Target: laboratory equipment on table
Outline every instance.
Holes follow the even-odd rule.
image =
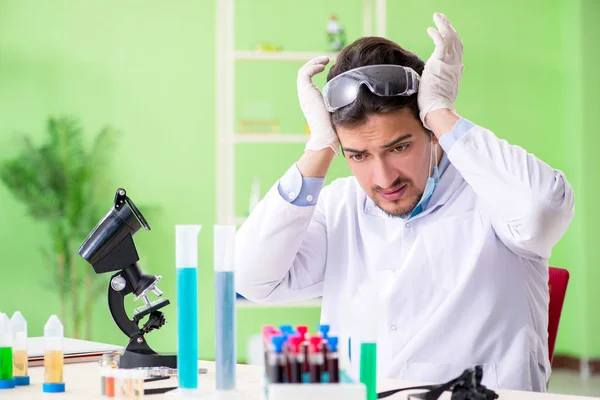
[[[12,344],[12,333],[10,321],[5,313],[0,313],[0,389],[11,389],[15,387],[15,382],[13,378]]]
[[[302,377],[304,370],[304,353],[302,352],[301,345],[304,341],[304,337],[299,335],[291,337],[288,347],[288,382],[293,383],[302,383]]]
[[[177,285],[177,335],[179,388],[183,390],[197,389],[198,385],[198,299],[197,289],[198,283],[197,273],[198,265],[198,235],[201,229],[201,225],[176,225],[176,263]]]
[[[115,393],[114,397],[118,399],[129,400],[138,400],[143,398],[145,393],[144,386],[145,375],[144,371],[133,369],[117,369],[112,373],[115,380]]]
[[[167,322],[160,309],[170,304],[169,299],[149,300],[149,293],[159,297],[163,294],[156,285],[162,277],[143,273],[138,263],[139,257],[132,236],[143,227],[150,231],[150,227],[141,213],[127,195],[125,190],[120,188],[116,192],[113,206],[89,235],[77,252],[91,265],[97,274],[118,271],[111,276],[108,291],[108,303],[111,316],[121,331],[130,338],[120,359],[120,368],[162,366],[177,368],[177,356],[173,354],[158,354],[149,346],[145,335],[154,330],[159,329]],[[133,295],[133,300],[142,299],[144,305],[134,310],[133,318],[129,317],[124,305],[125,297],[129,294]],[[147,316],[148,320],[140,327],[140,322]]]
[[[297,333],[301,336],[303,340],[301,345],[301,349],[300,349],[304,356],[303,358],[304,360],[304,372],[308,372],[309,368],[308,359],[309,351],[309,347],[307,342],[305,341],[308,339],[307,334],[308,330],[308,326],[304,325],[300,325],[296,327]]]
[[[327,359],[327,354],[328,348],[327,343],[328,335],[330,328],[330,326],[325,324],[320,324],[319,327],[319,331],[321,335],[322,339],[322,350],[324,363],[323,366],[323,371],[326,375],[328,372],[328,366],[326,361]],[[327,382],[328,380],[328,376],[326,380]]]
[[[262,327],[265,356],[265,393],[268,400],[325,400],[341,398],[348,400],[366,400],[366,386],[359,382],[353,382],[344,371],[339,370],[338,341],[338,336],[329,335],[329,327],[325,325],[319,326],[319,334],[310,335],[307,326],[301,325],[294,329],[287,325],[281,325],[278,330],[271,326]],[[308,348],[308,370],[304,368],[305,360],[303,351],[304,347]]]
[[[106,353],[108,354],[104,354],[100,363],[100,381],[101,393],[102,395],[110,398],[115,396],[115,380],[113,372],[118,366],[115,359],[115,355],[111,353]]]
[[[130,378],[131,370],[127,369],[118,369],[113,372],[115,382],[115,399],[128,399],[132,394],[132,383]]]
[[[216,346],[215,360],[216,364],[216,387],[217,391],[236,389],[236,346],[235,305],[236,296],[234,279],[234,255],[236,227],[232,225],[225,226],[215,225],[214,230],[214,253],[215,287],[215,306]]]
[[[373,311],[378,309],[379,295],[377,288],[371,285],[364,284],[359,290],[359,297],[357,298],[359,305],[360,335],[360,362],[359,366],[360,370],[360,381],[366,386],[367,394],[367,400],[377,400],[377,334],[378,314]]]
[[[322,346],[323,340],[321,336],[312,336],[310,339],[309,362],[310,383],[323,383],[322,373],[323,375],[323,367],[324,363]]]
[[[338,337],[329,337],[325,346],[328,350],[326,353],[326,358],[325,362],[326,368],[328,374],[329,382],[334,383],[340,381],[339,368],[338,345]]]
[[[273,346],[273,348],[268,358],[268,362],[269,376],[270,382],[277,383],[285,383],[287,361],[284,353],[285,337],[281,335],[276,335],[271,338]]]
[[[134,400],[142,399],[145,393],[144,386],[145,381],[146,377],[145,372],[142,370],[133,369],[131,376],[132,382],[132,395],[131,399]]]
[[[27,321],[19,311],[16,311],[11,318],[12,336],[13,364],[13,377],[17,386],[25,386],[30,384],[30,378],[28,375],[28,366],[27,343],[28,334],[27,325]]]
[[[62,343],[64,335],[64,329],[62,324],[56,315],[52,315],[48,320],[44,327],[44,382],[42,387],[43,392],[52,393],[65,392],[65,385],[63,376],[64,358]]]
[[[436,400],[442,396],[447,391],[452,391],[450,400],[493,400],[499,397],[497,393],[481,384],[483,376],[483,369],[481,365],[478,365],[473,368],[468,368],[457,378],[443,384],[428,385],[412,387],[407,387],[378,393],[378,398],[383,399],[393,395],[399,392],[419,390],[421,392],[408,394],[408,399],[419,400],[417,399],[432,400]]]

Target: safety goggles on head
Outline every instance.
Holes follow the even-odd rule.
[[[373,94],[380,96],[408,96],[417,93],[419,84],[419,76],[412,68],[395,65],[370,65],[353,69],[345,72],[335,77],[328,82],[323,89],[323,95],[326,107],[329,112],[333,112],[340,108],[348,105],[355,101],[359,92],[360,86],[364,84]]]

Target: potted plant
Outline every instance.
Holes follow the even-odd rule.
[[[50,247],[43,250],[45,262],[53,267],[54,286],[59,294],[61,319],[70,322],[72,338],[84,337],[90,338],[93,302],[106,288],[106,280],[98,278],[76,253],[78,247],[106,211],[106,200],[102,197],[104,177],[116,139],[116,131],[106,126],[95,136],[89,151],[84,144],[84,136],[80,123],[75,119],[67,117],[50,117],[46,124],[46,140],[37,147],[27,134],[22,137],[22,145],[18,155],[0,164],[0,178],[14,196],[25,205],[29,215],[47,224],[51,240]],[[83,321],[86,325],[84,336],[81,330]]]

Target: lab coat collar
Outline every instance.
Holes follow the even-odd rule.
[[[413,220],[420,218],[432,212],[445,204],[460,187],[465,182],[458,170],[447,160],[447,156],[444,152],[440,165],[442,168],[440,180],[435,189],[424,210],[410,219]],[[377,216],[384,218],[394,218],[389,216],[375,204],[371,198],[365,194],[364,211],[367,214]]]

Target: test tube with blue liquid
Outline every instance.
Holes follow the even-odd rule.
[[[234,255],[236,227],[232,225],[214,225],[214,232],[215,305],[216,345],[216,352],[215,356],[216,366],[216,391],[233,391],[236,387],[236,377],[235,370],[236,366],[235,303],[236,298],[234,272]]]
[[[176,225],[176,268],[177,290],[177,356],[179,389],[167,393],[171,395],[181,395],[185,396],[196,392],[198,385],[198,299],[197,287],[198,277],[197,273],[198,265],[198,235],[201,229],[201,225]]]

